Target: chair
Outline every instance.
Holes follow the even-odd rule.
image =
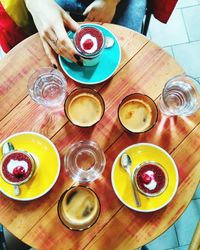
[[[0,250],[7,250],[6,242],[5,239],[3,229],[3,227],[0,223]]]

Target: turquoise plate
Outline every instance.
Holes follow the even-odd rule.
[[[59,55],[59,61],[62,68],[65,73],[71,78],[77,82],[85,84],[92,85],[100,83],[104,81],[105,81],[112,76],[118,67],[120,63],[121,57],[121,51],[119,43],[113,33],[109,30],[103,26],[95,24],[89,24],[92,26],[96,27],[102,31],[105,36],[111,37],[115,40],[114,45],[110,48],[104,49],[100,62],[96,65],[91,67],[82,67],[76,64],[69,61],[63,57]],[[69,35],[70,39],[73,35],[74,34],[70,31]]]

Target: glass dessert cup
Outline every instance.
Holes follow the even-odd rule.
[[[90,182],[95,180],[99,178],[103,172],[105,167],[106,161],[104,153],[100,147],[96,142],[92,141],[81,141],[71,145],[67,152],[67,153],[64,158],[64,165],[66,170],[71,178],[77,182]]]
[[[155,103],[149,96],[139,93],[134,93],[125,97],[120,104],[118,108],[118,118],[122,127],[126,132],[135,133],[141,133],[146,132],[153,128],[157,121],[158,117],[158,111],[157,107]]]
[[[83,24],[85,25],[81,25],[80,29],[75,33],[73,40],[74,45],[77,51],[81,57],[83,62],[84,67],[85,66],[93,66],[97,64],[100,60],[103,51],[105,46],[105,38],[103,34],[100,30],[93,26],[88,24]]]
[[[81,88],[73,90],[67,97],[65,101],[64,108],[65,113],[67,117],[71,122],[73,124],[80,127],[89,127],[94,125],[100,121],[104,114],[105,110],[105,104],[103,99],[101,95],[96,91],[90,88],[87,88],[83,87],[85,88]]]
[[[58,215],[61,221],[65,226],[71,230],[82,231],[91,227],[97,220],[100,214],[100,202],[95,192],[89,188],[88,187],[78,186],[74,186],[64,192],[61,196],[58,203],[57,209]]]
[[[147,161],[149,162],[144,162],[139,165],[134,169],[133,176],[133,181],[134,181],[139,192],[146,196],[151,197],[159,196],[161,194],[165,191],[168,185],[168,176],[166,171],[162,165],[156,162],[152,161]]]
[[[29,181],[33,175],[36,167],[35,161],[32,155],[29,153],[25,151],[19,150],[13,150],[3,156],[3,157],[0,164],[0,172],[3,179],[3,180],[12,185],[20,185],[25,183]]]

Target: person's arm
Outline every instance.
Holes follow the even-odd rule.
[[[95,0],[87,7],[83,14],[83,15],[87,16],[86,17],[85,21],[102,22],[106,22],[110,23],[112,20],[114,16],[116,10],[117,4],[121,1],[119,0]]]
[[[80,58],[75,49],[65,30],[65,26],[72,31],[76,31],[79,27],[79,25],[53,0],[25,0],[25,3],[33,18],[35,24],[38,31],[44,47],[45,51],[51,62],[53,64],[57,66],[57,62],[55,58],[55,53],[63,56],[68,58],[72,61],[81,64]]]

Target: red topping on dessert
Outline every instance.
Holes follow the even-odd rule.
[[[97,28],[91,27],[82,27],[81,30],[76,33],[75,41],[76,43],[77,48],[84,53],[88,53],[84,50],[88,50],[92,48],[93,44],[92,45],[93,41],[91,39],[87,39],[84,43],[85,44],[86,42],[86,49],[83,44],[83,49],[81,46],[81,40],[84,35],[88,34],[95,38],[97,42],[97,47],[96,51],[92,52],[95,53],[97,52],[102,48],[104,39],[102,35],[101,30],[100,32]],[[87,44],[88,42],[88,46]]]
[[[143,182],[146,184],[149,184],[151,181],[152,179],[153,178],[146,173],[144,173],[141,177]]]
[[[14,152],[10,154],[4,159],[2,166],[2,171],[4,178],[11,182],[16,183],[20,182],[28,178],[32,173],[32,167],[33,169],[32,163],[30,159],[27,155],[22,152]],[[11,171],[8,171],[8,165],[11,160],[18,161],[24,161],[26,162],[28,167],[26,172],[23,166],[17,166],[14,168],[12,174]]]
[[[138,187],[144,192],[147,193],[152,194],[160,192],[163,187],[165,186],[166,180],[165,175],[163,171],[159,166],[152,164],[146,164],[140,168],[137,174],[136,179]],[[155,181],[156,183],[156,185],[154,189],[152,189],[152,190],[145,186],[146,185],[150,184],[151,181]],[[152,171],[153,173],[153,178],[147,174],[147,171]],[[150,182],[149,180],[150,177]]]
[[[83,44],[83,48],[86,50],[88,50],[92,48],[94,43],[93,42],[91,39],[87,39]]]
[[[17,166],[19,167],[15,167],[13,170],[13,175],[17,178],[22,178],[25,174],[25,170],[23,166]]]

